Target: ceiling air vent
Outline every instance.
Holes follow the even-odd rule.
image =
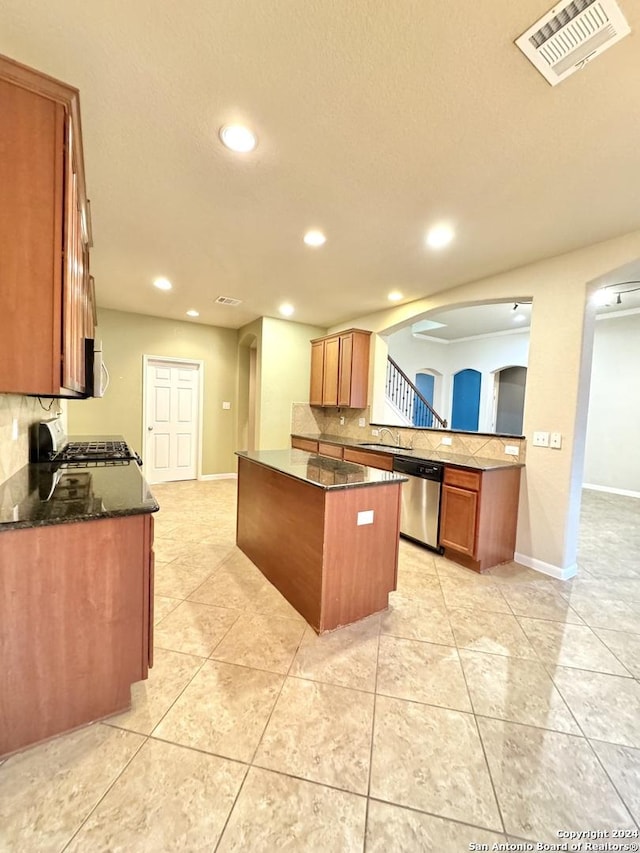
[[[584,67],[586,63],[610,47],[630,32],[630,28],[615,0],[572,0],[554,7],[514,42],[551,85],[556,85],[567,77]]]
[[[216,304],[231,306],[236,306],[240,304],[242,300],[230,297],[220,296],[215,300]]]

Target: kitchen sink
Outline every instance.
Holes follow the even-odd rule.
[[[397,453],[400,452],[405,452],[413,449],[405,446],[398,446],[381,443],[359,443],[358,447],[369,449],[383,450],[387,452]]]

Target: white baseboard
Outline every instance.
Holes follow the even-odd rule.
[[[576,563],[564,568],[550,564],[532,557],[516,552],[514,555],[514,561],[529,568],[558,579],[567,580],[573,577],[577,574],[577,565]]]
[[[596,485],[594,484],[583,483],[582,488],[629,497],[640,498],[640,491],[628,490]]]
[[[210,481],[222,479],[237,479],[237,473],[223,473],[221,474],[202,474],[198,476],[198,480],[203,481]]]

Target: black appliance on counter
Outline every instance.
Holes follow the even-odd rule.
[[[34,425],[31,444],[31,461],[50,463],[60,468],[81,467],[91,467],[111,465],[127,465],[134,461],[141,466],[143,461],[138,454],[130,448],[121,436],[84,436],[68,437],[59,418],[50,419]]]

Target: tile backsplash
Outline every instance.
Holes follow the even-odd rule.
[[[44,410],[37,398],[5,394],[0,394],[0,482],[3,482],[14,474],[29,461],[29,432],[32,424],[54,416],[58,410],[57,400],[53,402],[51,411]],[[14,420],[17,421],[17,438],[14,438]]]
[[[392,430],[401,434],[401,444],[411,446],[417,450],[439,450],[452,453],[505,461],[514,460],[525,463],[526,447],[526,440],[516,437],[504,437],[486,434],[458,433],[448,430],[405,428],[394,426]],[[374,442],[379,441],[370,431],[375,428],[370,425],[369,409],[358,410],[348,409],[325,409],[310,406],[306,403],[294,403],[292,409],[292,433],[317,434],[321,433]],[[519,452],[517,456],[511,456],[505,453],[506,446],[517,447]],[[452,439],[450,445],[442,445],[442,438]],[[365,418],[365,427],[359,427],[359,418]],[[344,418],[344,424],[340,423],[340,417]]]

